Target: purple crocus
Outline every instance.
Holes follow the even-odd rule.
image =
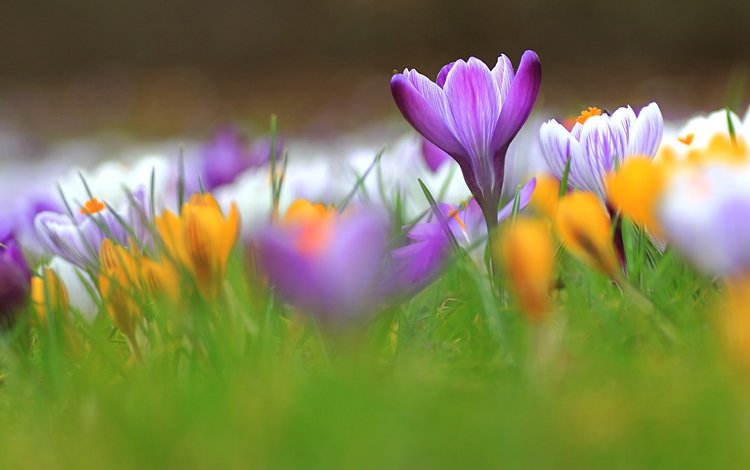
[[[7,227],[0,226],[0,323],[7,324],[13,312],[25,304],[28,295],[31,277],[31,273],[20,248]]]
[[[630,106],[618,109],[610,115],[596,108],[590,108],[582,113],[570,131],[554,119],[542,124],[540,131],[540,141],[542,152],[553,175],[561,180],[569,158],[570,168],[568,179],[570,188],[592,192],[598,195],[603,201],[606,197],[605,176],[619,167],[626,158],[633,156],[653,158],[660,144],[663,132],[663,118],[657,103],[651,103],[636,114]]]
[[[198,192],[202,183],[204,191],[212,191],[217,188],[234,182],[239,175],[249,169],[261,167],[269,161],[271,150],[271,138],[261,138],[251,144],[232,126],[224,126],[214,136],[201,150],[198,159],[193,162],[193,168],[186,176],[186,181],[188,192]],[[275,144],[275,152],[277,159],[281,152],[282,144],[278,139]]]
[[[349,319],[372,309],[381,299],[380,279],[387,250],[387,225],[380,214],[363,212],[344,216],[334,216],[326,220],[318,219],[270,227],[258,236],[258,249],[260,262],[264,272],[282,297],[304,310],[312,313],[327,321]]]
[[[266,228],[257,238],[257,249],[261,268],[281,297],[303,310],[313,314],[325,321],[352,321],[366,316],[393,298],[411,293],[423,287],[433,272],[420,268],[424,262],[423,255],[430,256],[425,250],[415,253],[403,253],[396,256],[389,245],[389,223],[382,212],[364,207],[347,209],[342,215],[321,205],[298,200],[291,206],[283,222]],[[290,211],[296,212],[290,218]]]
[[[126,245],[130,237],[134,236],[136,242],[146,246],[151,238],[147,226],[147,220],[150,218],[145,189],[142,187],[132,193],[132,199],[115,214],[104,202],[94,198],[84,204],[78,204],[79,211],[72,216],[53,212],[44,212],[38,215],[34,222],[38,237],[43,247],[50,252],[85,270],[95,270],[98,265],[99,249],[104,238],[110,238],[119,244]]]
[[[497,224],[496,216],[502,191],[506,153],[511,142],[526,121],[537,98],[541,81],[541,67],[537,54],[532,51],[523,53],[517,74],[507,56],[501,55],[493,69],[478,59],[459,60],[442,67],[435,83],[415,70],[408,70],[391,78],[391,90],[397,106],[408,122],[427,139],[451,156],[459,164],[467,185],[482,210],[487,226],[491,228]]]

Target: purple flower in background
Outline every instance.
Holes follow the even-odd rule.
[[[95,198],[79,205],[80,209],[71,219],[70,215],[53,212],[43,212],[36,217],[35,224],[37,235],[43,247],[51,253],[58,256],[83,269],[94,269],[98,266],[99,248],[105,237],[126,246],[131,230],[135,236],[135,241],[143,245],[149,244],[151,239],[146,223],[150,218],[145,189],[142,187],[132,193],[133,199],[115,215],[102,201]]]
[[[328,212],[319,212],[315,217],[289,221],[277,226],[270,227],[258,237],[259,258],[264,272],[282,297],[306,311],[316,314],[325,320],[343,320],[368,311],[380,301],[379,273],[383,267],[388,241],[387,225],[380,214],[360,213],[341,216]]]
[[[218,131],[214,136],[201,150],[199,158],[194,162],[193,170],[186,175],[186,181],[188,192],[199,192],[201,182],[203,189],[210,192],[217,188],[234,182],[237,177],[248,169],[261,167],[269,162],[271,151],[271,138],[262,138],[249,145],[245,138],[233,127],[227,126]],[[281,154],[282,142],[277,139],[275,149],[276,159]]]
[[[605,179],[606,174],[618,168],[627,157],[636,156],[653,158],[658,148],[663,134],[663,118],[657,103],[652,103],[642,109],[637,116],[631,107],[618,108],[611,116],[596,108],[590,108],[582,113],[570,132],[554,119],[542,124],[540,131],[540,141],[542,152],[553,175],[562,180],[568,158],[571,160],[568,181],[571,188],[592,192],[604,200],[606,196]]]
[[[467,185],[481,209],[488,227],[494,227],[502,190],[506,152],[511,142],[526,121],[537,98],[541,81],[541,66],[537,55],[532,50],[523,53],[517,74],[507,56],[501,55],[492,70],[479,59],[459,60],[443,67],[435,83],[415,70],[407,70],[391,78],[391,89],[396,104],[408,122],[427,139],[448,154],[459,164]]]
[[[477,202],[473,198],[462,208],[457,208],[448,204],[438,204],[442,220],[437,220],[434,214],[430,214],[428,221],[417,224],[406,234],[411,243],[393,251],[393,257],[399,265],[397,283],[407,282],[416,285],[433,277],[441,268],[450,253],[449,231],[459,245],[467,249],[487,236],[487,230],[482,211]],[[519,192],[519,210],[525,208],[530,201],[537,182],[533,178]],[[501,222],[512,215],[514,200],[497,213],[497,223]]]
[[[422,257],[392,256],[389,244],[389,223],[381,212],[352,209],[340,214],[321,205],[299,200],[293,203],[282,223],[267,228],[256,240],[261,268],[282,297],[298,307],[327,321],[343,321],[361,318],[395,297],[413,292],[426,284],[425,278],[419,276],[419,267],[411,267],[411,263],[423,263]],[[412,274],[407,279],[406,272]]]
[[[421,147],[424,160],[430,170],[434,173],[438,171],[441,167],[449,161],[451,157],[445,152],[427,139],[423,137],[421,140]]]
[[[9,316],[26,302],[30,284],[31,274],[20,248],[10,234],[8,229],[0,226],[0,321],[5,324],[10,320]]]

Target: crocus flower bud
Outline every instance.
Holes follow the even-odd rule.
[[[179,216],[168,210],[154,220],[155,225],[170,258],[179,262],[193,277],[201,293],[207,297],[213,297],[217,295],[223,282],[228,258],[238,238],[240,221],[237,205],[233,203],[226,218],[215,200],[209,193],[193,195],[183,207]]]
[[[67,311],[69,307],[69,299],[67,290],[62,282],[53,269],[49,268],[45,268],[43,272],[43,276],[35,276],[31,282],[31,298],[39,323],[45,324],[50,314],[63,313]]]
[[[586,263],[613,278],[619,277],[619,264],[611,236],[612,231],[610,219],[605,208],[599,200],[593,193],[579,192],[573,192],[560,199],[555,219],[555,229],[560,239],[568,251]]]
[[[5,241],[0,241],[0,322],[4,323],[9,322],[12,318],[12,313],[24,304],[28,294],[30,278],[30,272],[20,249],[14,240],[8,237]]]
[[[535,322],[541,321],[549,311],[549,305],[548,298],[550,283],[553,272],[555,256],[549,223],[542,220],[526,218],[519,218],[503,233],[494,247],[494,255],[499,258],[506,270],[510,279],[512,289],[529,319]]]

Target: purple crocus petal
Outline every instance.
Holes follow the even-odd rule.
[[[630,132],[628,144],[625,153],[626,156],[639,155],[637,156],[653,157],[656,153],[661,142],[663,134],[664,123],[660,109],[656,103],[652,103],[641,110],[632,127]]]
[[[437,76],[436,83],[440,88],[443,88],[448,74],[456,62],[454,61],[442,67]]]
[[[27,298],[30,284],[31,273],[27,265],[20,248],[12,238],[0,245],[0,318],[4,323],[10,320],[9,315],[15,310],[24,305]]]
[[[533,178],[523,186],[519,192],[519,204],[518,209],[519,211],[525,208],[530,201],[536,186],[536,178]],[[498,214],[498,221],[503,221],[512,215],[513,208],[515,201],[511,200],[508,204],[501,209]]]
[[[512,140],[529,117],[538,95],[541,83],[541,64],[537,54],[532,51],[526,51],[522,57],[516,74],[511,84],[505,100],[502,105],[502,109],[492,139],[492,149],[498,149],[499,158],[495,158],[495,168],[502,172],[504,163],[504,153]]]
[[[285,299],[307,311],[325,320],[336,320],[353,319],[369,312],[384,300],[379,296],[385,291],[380,287],[386,255],[387,229],[384,219],[379,214],[356,213],[339,217],[335,223],[333,238],[319,251],[311,253],[302,251],[297,243],[296,229],[288,227],[271,227],[258,236],[259,259],[262,267],[271,282]],[[393,276],[384,276],[387,280]]]
[[[38,238],[43,247],[50,252],[84,269],[89,269],[98,263],[98,248],[101,241],[101,236],[97,235],[98,229],[91,221],[84,221],[80,226],[72,221],[68,216],[50,212],[43,212],[36,217],[35,226]],[[95,230],[90,229],[93,225]]]
[[[401,294],[420,289],[429,283],[439,272],[444,265],[450,254],[450,244],[444,228],[439,222],[417,224],[412,230],[408,236],[413,242],[391,252],[393,277],[390,289],[397,291]]]
[[[466,205],[458,214],[458,218],[462,221],[460,225],[454,217],[450,222],[450,226],[456,238],[462,246],[468,246],[486,234],[486,225],[481,207],[476,200],[472,199]]]
[[[542,124],[540,128],[540,145],[543,155],[552,174],[558,179],[562,179],[568,159],[572,156],[571,149],[573,145],[578,145],[569,132],[559,123],[554,119]]]
[[[723,258],[726,259],[728,272],[719,274],[739,274],[750,266],[750,227],[750,200],[745,197],[731,199],[723,203],[714,217],[714,223],[710,225],[714,229],[715,243],[724,254]],[[695,247],[700,250],[704,247]]]
[[[426,138],[455,158],[466,154],[465,150],[459,141],[454,136],[447,122],[447,114],[444,94],[442,89],[417,72],[413,70],[392,76],[391,89],[396,105],[409,123]]]
[[[154,214],[151,214],[150,205],[147,201],[147,189],[143,186],[139,186],[132,194],[132,200],[129,200],[127,211],[128,216],[126,220],[137,238],[137,242],[142,246],[146,246],[150,248],[154,248],[151,232],[149,226],[152,222]]]
[[[385,260],[387,237],[384,221],[379,215],[367,214],[353,215],[345,220],[340,220],[333,240],[321,261],[321,274],[328,281],[323,293],[331,302],[327,313],[342,318],[368,313],[381,299],[376,298],[377,289],[376,280]]]
[[[493,77],[496,81],[500,93],[501,103],[505,103],[508,94],[515,75],[515,72],[511,62],[504,54],[499,57],[495,66],[491,72]]]
[[[613,171],[620,157],[624,155],[627,144],[626,135],[622,128],[618,127],[618,123],[613,123],[609,116],[594,116],[588,120],[581,136],[580,142],[584,155],[592,167],[598,167],[605,172]]]
[[[14,218],[3,214],[0,218],[0,243],[5,243],[9,241],[13,236],[14,231],[15,227],[15,222]]]
[[[475,171],[490,171],[488,158],[491,154],[491,138],[499,118],[501,106],[500,91],[487,65],[473,57],[466,61],[460,60],[455,62],[447,76],[444,87],[446,101],[452,121],[452,128],[455,134],[471,158]],[[487,180],[482,176],[478,176],[479,181]]]
[[[438,171],[443,165],[450,161],[451,157],[445,152],[427,139],[423,138],[422,139],[421,147],[424,160],[430,170],[434,173]]]
[[[321,291],[320,280],[311,258],[303,254],[295,245],[289,234],[274,226],[259,234],[258,241],[259,260],[264,272],[282,297],[306,309],[316,311],[321,308],[320,301]]]

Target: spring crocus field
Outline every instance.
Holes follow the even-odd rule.
[[[2,175],[11,189],[0,219],[0,408],[1,466],[98,468],[229,467],[293,468],[594,467],[746,467],[750,462],[746,444],[750,432],[750,122],[726,108],[681,122],[665,122],[658,103],[608,110],[592,107],[571,116],[550,115],[535,106],[542,79],[542,63],[530,50],[515,64],[504,54],[489,64],[473,58],[447,64],[434,80],[408,68],[390,81],[395,106],[403,116],[397,135],[366,144],[346,136],[324,145],[284,135],[274,115],[267,134],[249,137],[239,127],[222,127],[208,142],[164,145],[163,152],[57,172],[39,163],[38,183],[14,186],[13,175]]]

